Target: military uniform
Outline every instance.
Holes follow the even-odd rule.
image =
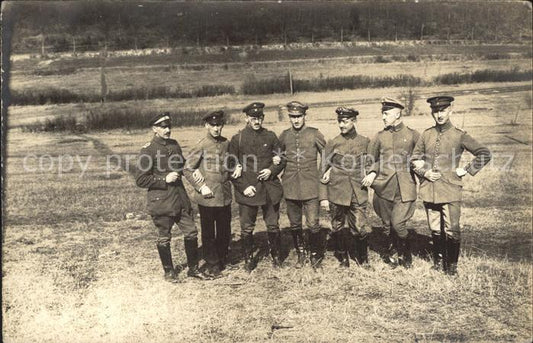
[[[392,256],[394,250],[398,250],[402,256],[405,266],[409,267],[411,263],[411,255],[408,237],[407,222],[414,214],[416,196],[416,177],[410,169],[410,161],[413,149],[420,136],[418,132],[406,126],[400,121],[396,126],[392,125],[377,133],[369,144],[368,155],[372,163],[367,173],[376,173],[376,177],[371,186],[374,190],[373,205],[375,212],[382,220],[386,234],[390,240],[389,250],[387,252],[386,261],[396,263]],[[396,107],[400,112],[404,107],[397,100],[385,97],[382,101],[382,111],[387,111]]]
[[[314,266],[320,257],[321,253],[322,240],[320,236],[319,217],[319,200],[327,200],[327,189],[319,182],[318,157],[323,153],[326,143],[323,135],[318,129],[304,125],[300,129],[290,128],[283,131],[280,136],[280,141],[286,163],[284,171],[281,178],[286,206],[295,248],[298,254],[298,263],[302,265],[304,256],[304,247],[310,245],[312,252],[312,259],[317,258],[316,262],[312,261]],[[290,115],[303,116],[308,107],[298,102],[290,102],[287,106]],[[302,212],[306,218],[306,227],[310,232],[309,238],[304,240],[302,224]]]
[[[273,157],[277,154],[281,154],[281,146],[275,133],[262,127],[256,131],[248,125],[231,138],[229,152],[231,156],[237,158],[239,164],[242,168],[241,177],[232,180],[235,190],[235,199],[239,206],[241,233],[241,241],[243,245],[244,257],[247,262],[247,269],[249,269],[253,254],[253,233],[259,207],[261,207],[269,238],[271,254],[275,261],[278,262],[281,243],[279,224],[279,207],[283,194],[283,190],[278,175],[283,169],[286,162],[282,159],[280,164],[274,166]],[[265,105],[261,103],[252,103],[243,110],[249,117],[259,118],[263,116],[262,109]],[[258,175],[262,169],[269,169],[271,174],[267,180],[259,180]],[[255,187],[256,191],[254,196],[250,197],[243,194],[249,186]]]
[[[492,159],[490,151],[471,137],[467,132],[453,126],[448,120],[444,125],[436,125],[424,131],[413,150],[413,169],[420,177],[420,188],[419,193],[425,207],[429,226],[432,232],[433,244],[433,253],[435,268],[439,268],[440,262],[444,257],[444,270],[455,274],[459,254],[460,242],[460,210],[462,198],[462,190],[463,182],[461,177],[457,175],[456,170],[460,165],[461,156],[465,149],[476,157],[464,168],[472,177]],[[453,97],[442,96],[427,99],[433,110],[437,111],[450,105]],[[442,176],[437,180],[432,182],[424,177],[427,171],[440,172]],[[417,168],[417,162],[421,163]]]
[[[368,138],[358,134],[355,129],[345,134],[338,135],[326,144],[325,151],[327,167],[331,167],[329,183],[327,185],[327,194],[330,205],[332,220],[332,237],[334,241],[337,258],[341,261],[341,265],[348,266],[349,262],[347,253],[352,236],[355,237],[357,259],[359,263],[367,263],[367,237],[369,230],[366,209],[368,198],[368,190],[360,184],[365,174],[365,167],[367,162],[366,155],[369,142]],[[337,109],[338,118],[358,116],[358,111],[341,107]],[[343,229],[346,219],[348,223],[348,230]]]
[[[184,235],[184,242],[189,270],[189,276],[200,277],[198,273],[197,230],[195,225],[190,201],[180,176],[175,182],[166,183],[166,176],[173,171],[182,175],[185,160],[180,146],[177,141],[169,138],[165,139],[155,135],[151,142],[142,147],[138,159],[136,179],[137,186],[147,189],[147,208],[158,231],[157,246],[160,257],[165,272],[165,276],[168,280],[175,281],[174,267],[172,261],[170,246],[172,226],[176,223]],[[154,117],[149,123],[153,126],[171,122],[167,112]]]
[[[193,198],[197,202],[200,215],[202,242],[205,258],[211,272],[218,275],[220,270],[225,268],[229,246],[231,239],[231,210],[232,194],[227,165],[229,141],[223,136],[214,137],[208,132],[206,137],[202,138],[192,149],[187,159],[184,172],[187,179],[196,191]],[[205,122],[215,125],[220,125],[224,122],[223,118],[224,114],[221,110],[203,116]],[[196,171],[200,172],[205,181],[196,183],[192,174]],[[207,187],[211,192],[209,196],[204,196],[200,193],[203,187]]]

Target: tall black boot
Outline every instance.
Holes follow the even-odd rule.
[[[447,252],[448,264],[447,274],[450,275],[457,275],[457,266],[460,250],[460,241],[456,239],[449,236],[448,236],[446,240],[446,248]]]
[[[438,234],[432,233],[433,250],[432,253],[433,261],[433,265],[432,269],[439,271],[445,269],[443,260],[445,247],[444,246],[444,240],[441,234]]]
[[[203,280],[209,280],[210,278],[205,275],[201,272],[199,270],[198,242],[196,238],[192,239],[184,239],[185,251],[187,259],[188,270],[187,275],[191,277],[197,278]]]
[[[305,246],[303,236],[303,230],[301,229],[297,229],[299,230],[294,230],[291,232],[295,249],[298,257],[296,268],[300,268],[304,266],[305,260]]]
[[[383,256],[383,261],[388,264],[393,268],[396,268],[398,264],[397,254],[398,250],[399,243],[398,242],[398,237],[395,231],[391,229],[388,236],[387,237],[387,246],[385,252]]]
[[[340,255],[340,266],[343,267],[349,267],[350,265],[349,250],[349,245],[351,242],[351,235],[348,228],[343,228],[339,233],[339,237],[340,245],[339,243]]]
[[[253,255],[254,247],[253,239],[253,235],[252,233],[248,233],[242,232],[241,235],[241,242],[242,246],[243,258],[245,263],[244,268],[246,271],[251,272],[255,267],[254,259]]]
[[[322,234],[319,230],[318,232],[310,232],[309,238],[310,250],[310,260],[311,266],[315,269],[320,268],[323,258],[323,241]]]
[[[399,248],[398,253],[401,258],[400,263],[402,265],[407,269],[411,268],[412,264],[412,256],[410,243],[409,239],[409,235],[404,238],[399,238],[398,236]]]
[[[270,252],[272,259],[273,266],[277,268],[282,266],[281,265],[280,257],[281,241],[281,234],[278,230],[278,232],[268,232],[268,238],[270,250]]]
[[[168,243],[166,244],[157,244],[157,248],[159,255],[161,261],[164,269],[164,280],[175,283],[179,282],[176,274],[174,268],[172,260],[171,253],[170,244]]]
[[[364,265],[368,264],[368,236],[365,235],[364,237],[357,237],[355,238],[356,242],[357,255],[358,257],[357,261],[360,265]]]

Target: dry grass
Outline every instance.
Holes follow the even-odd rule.
[[[381,237],[377,229],[372,235],[370,257],[372,268],[367,270],[353,265],[349,270],[339,270],[330,250],[321,273],[291,268],[297,259],[291,250],[282,270],[273,270],[265,258],[251,275],[240,271],[229,272],[221,279],[204,283],[191,280],[175,285],[164,283],[154,243],[156,233],[150,220],[144,216],[144,191],[136,188],[130,175],[119,168],[106,172],[106,154],[135,154],[150,137],[148,130],[126,133],[118,130],[87,135],[32,134],[11,130],[8,135],[6,200],[7,216],[3,248],[3,335],[6,342],[70,342],[74,338],[80,342],[373,342],[530,341],[532,336],[531,203],[531,162],[532,120],[528,110],[522,110],[518,127],[510,124],[515,111],[508,111],[524,98],[524,92],[457,95],[454,123],[464,128],[491,148],[495,155],[514,154],[512,170],[500,170],[497,164],[489,166],[473,178],[467,176],[462,218],[463,246],[458,279],[432,271],[426,255],[428,232],[420,203],[411,223],[417,234],[417,254],[412,270],[391,269],[381,262],[378,253]],[[80,166],[59,175],[57,168],[49,172],[25,172],[22,168],[24,156],[29,154],[58,156],[66,154],[92,156],[85,174],[80,179]],[[362,114],[357,127],[362,134],[372,136],[381,125],[377,101],[356,103]],[[320,127],[328,139],[338,133],[333,114],[334,104],[312,107],[310,125]],[[201,135],[198,130],[175,128],[173,134],[187,151]],[[405,117],[406,124],[420,131],[432,124],[429,116]],[[185,263],[180,234],[175,228],[173,244],[175,263]],[[338,92],[315,100],[352,102],[354,92]],[[267,126],[279,134],[289,124],[267,114]],[[265,244],[263,223],[258,219],[257,237]],[[241,125],[228,125],[223,133],[229,138]],[[233,232],[238,237],[238,217],[234,205]],[[232,99],[231,106],[237,107],[250,99]],[[379,221],[369,208],[371,224],[379,227]],[[287,99],[280,96],[269,98],[272,103],[282,103]],[[284,234],[284,251],[290,249],[290,237]],[[133,213],[137,219],[123,220],[125,213]],[[281,225],[287,228],[288,222],[283,210]],[[366,91],[369,100],[376,97],[375,91]],[[233,255],[238,256],[239,246],[234,243]]]

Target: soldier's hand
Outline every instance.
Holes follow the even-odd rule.
[[[165,180],[168,183],[172,183],[176,181],[179,177],[179,174],[176,172],[170,172],[170,173],[166,175]]]
[[[200,189],[200,192],[204,198],[213,198],[214,196],[211,190],[207,185],[203,185]]]
[[[271,174],[272,173],[270,169],[267,168],[260,171],[257,178],[258,180],[267,181]]]
[[[235,168],[235,169],[231,176],[234,179],[236,179],[240,177],[242,173],[242,167],[241,165],[237,165]]]
[[[424,175],[425,178],[432,182],[434,182],[440,179],[442,175],[440,172],[435,172],[431,170],[428,170]]]
[[[460,177],[462,177],[466,175],[467,173],[467,171],[463,168],[457,168],[456,170],[456,174]]]
[[[324,210],[328,211],[330,210],[329,201],[327,200],[322,200],[320,201],[320,205]]]
[[[202,174],[200,170],[198,169],[196,169],[193,173],[192,175],[194,182],[199,184],[205,181],[205,179]]]
[[[273,157],[272,160],[273,164],[275,165],[279,165],[281,162],[281,157],[277,155]]]
[[[322,184],[326,184],[329,183],[330,179],[331,168],[327,170],[323,175],[320,181]]]
[[[376,173],[374,172],[372,172],[370,173],[362,179],[362,182],[361,182],[364,187],[368,187],[371,186],[374,181],[376,177]]]
[[[243,194],[248,197],[252,197],[255,196],[256,192],[256,188],[253,186],[249,186],[244,190]]]

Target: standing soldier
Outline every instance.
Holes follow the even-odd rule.
[[[389,247],[386,258],[386,262],[397,264],[393,257],[393,251],[397,250],[401,258],[400,263],[407,268],[411,267],[412,257],[408,236],[407,221],[414,215],[416,195],[416,181],[415,176],[410,169],[410,160],[414,147],[420,136],[418,132],[404,125],[402,121],[402,111],[404,107],[397,99],[384,97],[381,101],[381,112],[385,128],[376,135],[369,145],[368,154],[372,163],[362,183],[363,185],[374,189],[373,207],[377,215],[381,218],[385,228],[385,232],[389,239]]]
[[[435,96],[427,99],[436,125],[424,131],[417,143],[413,152],[412,167],[421,179],[420,190],[420,196],[423,201],[427,216],[429,227],[432,233],[434,269],[438,270],[442,269],[449,275],[457,275],[457,265],[460,248],[460,210],[462,198],[462,177],[468,173],[473,176],[491,160],[491,153],[486,147],[480,144],[464,131],[453,126],[450,120],[453,110],[452,102],[454,98],[450,96]],[[459,167],[462,154],[465,149],[476,157],[464,167]]]
[[[170,113],[166,112],[157,115],[148,122],[154,133],[153,140],[142,147],[138,161],[138,171],[136,177],[136,185],[147,189],[148,211],[158,231],[157,247],[164,270],[165,281],[178,282],[177,276],[173,265],[170,246],[172,226],[175,222],[184,234],[184,242],[188,268],[188,276],[203,279],[207,278],[198,269],[199,258],[198,253],[197,230],[193,218],[192,208],[181,178],[185,161],[182,152],[181,148],[176,140],[170,138],[171,130]]]
[[[231,205],[232,199],[231,184],[229,178],[229,172],[226,166],[229,145],[229,141],[221,135],[225,120],[223,110],[206,114],[203,118],[208,134],[194,146],[186,162],[184,174],[196,191],[194,198],[198,205],[200,217],[202,242],[204,257],[208,266],[209,275],[213,277],[219,277],[221,270],[225,269],[228,256],[228,250],[231,239]]]
[[[254,268],[253,259],[254,244],[253,239],[253,233],[259,207],[261,207],[267,230],[270,250],[274,266],[277,267],[281,265],[280,259],[281,240],[279,224],[279,207],[283,192],[281,184],[277,176],[283,169],[286,161],[282,160],[276,166],[273,161],[274,156],[281,153],[280,143],[275,133],[263,128],[264,113],[263,112],[264,104],[256,101],[242,109],[246,116],[246,127],[232,137],[229,148],[230,155],[238,160],[237,169],[243,170],[241,176],[232,180],[235,188],[235,198],[239,206],[239,210],[241,230],[241,236],[246,270],[250,271]]]
[[[348,255],[349,243],[354,237],[356,258],[359,264],[368,264],[368,237],[369,231],[366,210],[368,198],[368,190],[361,183],[365,176],[366,154],[369,142],[368,138],[358,134],[355,125],[359,112],[351,108],[340,107],[336,109],[338,123],[341,134],[328,141],[325,150],[327,169],[320,182],[328,185],[327,192],[330,205],[332,220],[332,238],[334,242],[336,256],[342,267],[349,267],[349,259]],[[348,223],[348,229],[344,228],[346,218]]]
[[[297,268],[303,266],[305,259],[305,248],[310,247],[311,253],[310,259],[313,267],[318,267],[322,257],[322,239],[320,235],[319,216],[319,200],[327,202],[327,190],[319,181],[318,164],[318,156],[322,154],[326,143],[323,134],[317,129],[305,125],[306,113],[308,106],[296,101],[292,101],[286,105],[292,127],[283,131],[279,138],[286,161],[286,165],[282,177],[283,190],[294,244],[298,257]],[[304,241],[302,226],[302,211],[306,215],[306,228],[310,231],[308,240]]]

